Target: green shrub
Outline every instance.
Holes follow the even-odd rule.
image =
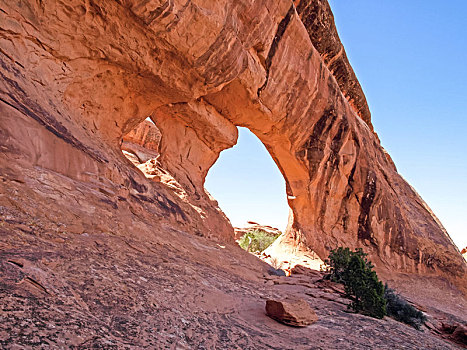
[[[348,248],[340,247],[330,252],[329,258],[326,262],[328,265],[329,278],[334,281],[344,284],[345,291],[352,299],[352,303],[348,306],[355,311],[377,318],[383,318],[386,314],[386,302],[384,298],[384,287],[373,268],[374,267],[366,258],[367,254],[360,248],[353,252]]]
[[[328,258],[325,262],[326,266],[325,271],[328,272],[328,278],[335,282],[343,283],[343,278],[344,274],[348,269],[351,257],[354,256],[358,256],[367,263],[370,268],[374,267],[365,259],[366,255],[361,248],[357,249],[353,252],[348,248],[339,247],[339,248],[332,250],[331,251]]]
[[[340,247],[331,251],[328,258],[325,262],[327,266],[325,270],[327,273],[326,277],[335,282],[342,283],[347,294],[352,297],[352,303],[348,306],[355,311],[377,318],[382,318],[387,315],[399,321],[407,324],[417,329],[426,321],[426,316],[420,311],[411,305],[393,290],[384,285],[380,282],[371,262],[366,259],[367,254],[360,248],[352,251],[348,248]]]
[[[407,324],[419,330],[422,324],[427,320],[425,315],[420,311],[411,305],[399,295],[392,289],[385,285],[385,293],[384,295],[387,302],[387,315],[399,321]]]
[[[280,234],[275,235],[262,230],[254,230],[248,232],[242,236],[238,242],[242,248],[251,252],[255,252],[259,253],[263,251],[267,248],[278,238]]]

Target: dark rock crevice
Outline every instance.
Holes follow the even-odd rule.
[[[262,86],[258,89],[257,94],[259,98],[261,93],[267,85],[269,77],[270,68],[272,64],[272,60],[278,48],[279,43],[284,34],[291,19],[293,14],[295,13],[295,6],[296,5],[292,4],[289,9],[286,15],[279,24],[277,31],[268,53],[265,63],[266,77],[264,82]]]
[[[365,95],[353,69],[350,64],[344,48],[340,40],[334,21],[334,17],[331,8],[326,0],[299,0],[297,6],[297,12],[308,33],[310,39],[314,47],[318,51],[337,82],[341,91],[360,117],[367,123],[371,130],[373,130],[371,122],[371,113],[368,106]]]
[[[363,196],[361,200],[360,209],[360,214],[358,220],[358,238],[360,241],[364,241],[368,240],[371,244],[376,245],[372,232],[371,225],[371,221],[372,217],[371,213],[372,206],[376,196],[377,186],[377,180],[376,175],[373,171],[369,170],[366,179]]]

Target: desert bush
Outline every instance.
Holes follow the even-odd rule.
[[[274,257],[271,257],[270,260],[270,264],[273,268],[277,270],[282,268],[283,262],[281,262],[278,258]]]
[[[364,314],[377,318],[383,318],[386,314],[386,302],[384,298],[384,287],[373,268],[374,266],[366,258],[367,254],[360,248],[352,251],[348,248],[339,248],[332,250],[326,263],[328,266],[328,278],[336,282],[342,283],[346,293],[353,299],[349,307],[355,311]]]
[[[242,236],[238,242],[239,245],[244,249],[251,252],[255,252],[260,253],[266,249],[277,239],[280,234],[275,235],[262,230],[254,230],[248,232]]]
[[[399,321],[407,324],[419,330],[421,326],[426,320],[426,316],[420,311],[411,305],[386,284],[385,289],[384,295],[387,303],[387,315]]]
[[[377,318],[382,318],[387,315],[400,322],[405,323],[417,329],[426,321],[426,316],[420,311],[411,305],[391,288],[382,284],[373,268],[373,264],[366,258],[367,254],[360,248],[352,251],[348,248],[340,247],[331,251],[328,258],[325,262],[325,272],[327,272],[326,278],[338,283],[342,283],[347,294],[352,298],[352,303],[348,306],[355,311]]]

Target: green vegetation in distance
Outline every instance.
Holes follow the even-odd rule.
[[[275,235],[262,230],[255,230],[249,231],[242,236],[238,242],[241,248],[250,252],[259,253],[263,251],[269,247],[280,235],[280,234]]]

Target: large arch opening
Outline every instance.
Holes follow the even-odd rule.
[[[298,265],[306,266],[308,268],[319,269],[323,261],[312,251],[296,244],[288,244],[286,232],[290,214],[291,215],[284,176],[261,140],[246,127],[238,127],[238,140],[236,145],[221,152],[218,160],[209,170],[204,183],[206,191],[215,198],[235,229],[235,237],[238,243],[245,249],[248,242],[241,238],[251,232],[263,231],[269,237],[281,234],[279,238],[272,243],[267,239],[256,247],[260,250],[265,246],[261,244],[272,244],[261,253],[253,248],[248,250],[255,254],[275,268],[286,270],[289,274],[291,269]]]
[[[262,142],[247,128],[239,127],[239,135],[237,143],[234,147],[222,151],[217,161],[210,169],[205,181],[205,188],[218,202],[220,207],[229,218],[234,227],[245,227],[250,221],[276,228],[282,232],[286,229],[289,212],[289,207],[287,203],[285,181],[282,175]]]

